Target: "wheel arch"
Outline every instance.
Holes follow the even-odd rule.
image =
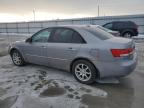
[[[72,67],[74,63],[75,62],[79,60],[83,60],[87,61],[93,65],[96,70],[97,78],[100,78],[100,73],[98,69],[94,64],[95,63],[91,62],[92,61],[87,58],[81,57],[77,58],[76,58],[73,60],[72,61],[70,64],[70,72],[72,72]]]
[[[18,50],[16,51],[20,51],[16,48],[12,48],[11,50],[10,48],[9,54],[11,55],[13,51]]]
[[[24,60],[25,60],[23,53],[17,48],[13,47],[15,48],[10,49],[9,53],[11,57],[12,52],[16,50],[20,53]]]
[[[121,34],[123,37],[124,33],[129,32],[133,34],[134,34],[134,33],[133,29],[125,29],[121,31]]]

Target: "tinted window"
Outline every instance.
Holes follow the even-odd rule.
[[[76,32],[74,32],[73,35],[72,39],[72,43],[85,43],[84,39],[81,37],[81,35]]]
[[[120,22],[116,22],[115,24],[114,22],[114,29],[117,29],[126,27],[125,23]]]
[[[62,43],[70,43],[72,39],[73,31],[69,29],[63,28],[58,28],[60,29],[56,29],[53,35],[50,37],[49,42],[53,42]]]
[[[118,28],[118,30],[121,29],[128,28],[126,29],[130,28],[137,27],[136,24],[132,23],[134,22],[128,21],[124,21],[120,22],[114,22],[114,27],[113,28],[117,30]]]
[[[103,30],[107,32],[112,30],[105,28],[101,26],[97,26],[98,28]]]
[[[109,39],[115,37],[113,35],[97,27],[85,27],[84,29],[88,32],[92,34],[98,38],[102,40],[104,40]]]
[[[51,33],[51,29],[47,29],[42,31],[41,31],[33,36],[32,38],[32,42],[47,42],[49,37]]]
[[[109,24],[104,25],[105,28],[112,29],[113,24],[111,23],[107,23]]]

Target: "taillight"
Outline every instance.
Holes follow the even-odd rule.
[[[115,57],[119,57],[128,56],[132,54],[134,49],[133,48],[129,48],[127,49],[111,49],[112,55]]]

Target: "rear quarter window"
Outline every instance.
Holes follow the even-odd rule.
[[[109,39],[114,37],[114,36],[107,32],[103,30],[98,28],[99,27],[87,27],[83,29],[85,29],[85,30],[95,36],[101,40],[104,40]]]
[[[82,44],[87,43],[85,41],[81,36],[81,35],[76,32],[74,32],[73,35],[72,39],[72,43],[80,43]]]

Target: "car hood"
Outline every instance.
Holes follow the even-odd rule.
[[[25,44],[25,40],[20,40],[22,41],[16,41],[10,44],[9,46],[14,47],[12,46],[16,46],[19,45],[17,46]]]
[[[16,41],[13,43],[22,43],[26,41],[24,40],[20,40],[22,41]]]

